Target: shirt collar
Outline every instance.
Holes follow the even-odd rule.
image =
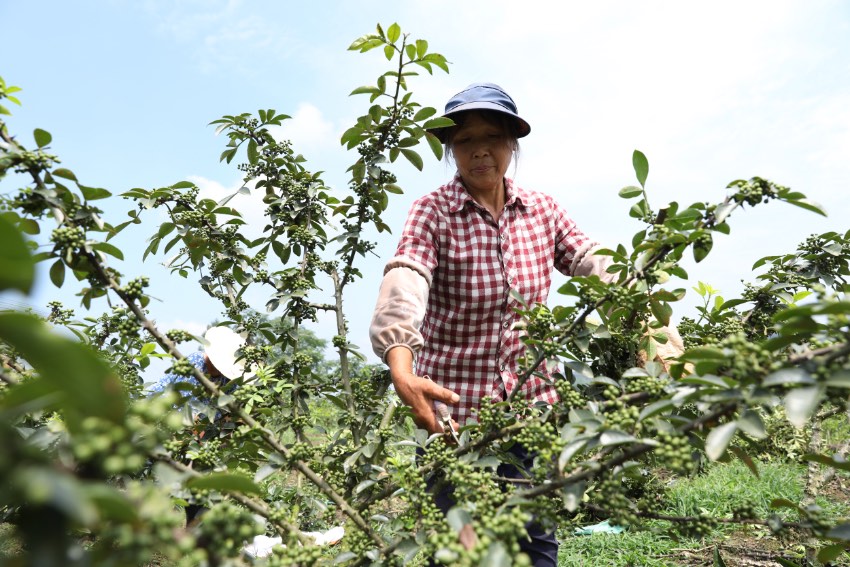
[[[474,200],[465,188],[459,174],[456,174],[454,178],[444,188],[444,194],[448,203],[449,212],[454,213],[458,212],[469,202],[474,203]],[[505,207],[512,207],[516,205],[526,208],[533,208],[537,205],[538,200],[534,194],[522,188],[515,185],[514,181],[510,178],[505,177],[506,197]]]

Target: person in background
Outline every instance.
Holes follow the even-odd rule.
[[[410,210],[394,257],[386,265],[370,329],[373,351],[388,365],[393,385],[401,400],[410,407],[416,424],[434,434],[471,420],[482,399],[504,400],[517,389],[523,346],[517,310],[523,306],[510,292],[515,291],[530,305],[547,302],[553,269],[569,276],[595,275],[610,282],[609,257],[593,255],[600,245],[582,232],[567,212],[553,197],[518,186],[506,173],[519,151],[518,140],[530,134],[530,124],[519,116],[515,102],[503,88],[491,83],[474,83],[449,99],[443,116],[453,119],[455,126],[430,130],[445,146],[447,159],[452,158],[458,170],[451,181],[416,200]],[[527,526],[529,539],[519,542],[536,567],[557,565],[558,544],[554,532],[545,532],[533,523]],[[534,375],[521,387],[520,398],[552,404],[559,400],[553,385],[545,379]],[[445,513],[454,504],[450,488],[436,494],[436,503]],[[522,471],[502,464],[497,474],[518,479]],[[515,453],[527,470],[534,457],[518,446]],[[444,429],[434,408],[447,408],[449,415]],[[563,164],[552,164],[552,175],[563,176]]]
[[[204,334],[205,346],[203,351],[195,351],[186,357],[195,367],[208,376],[220,387],[224,387],[230,381],[240,377],[250,377],[252,372],[245,373],[244,361],[238,359],[240,349],[247,343],[244,338],[229,328],[221,326],[213,326]],[[153,393],[160,392],[179,382],[196,381],[192,378],[173,374],[165,374],[149,389]],[[185,509],[187,525],[200,516],[207,508],[197,504],[188,504]],[[205,401],[194,396],[189,396],[189,406],[207,407]],[[197,425],[208,420],[204,413],[196,413],[193,407],[193,417]],[[208,429],[199,427],[195,432],[198,441],[203,441]],[[215,417],[211,420],[214,424],[223,417],[217,411]]]

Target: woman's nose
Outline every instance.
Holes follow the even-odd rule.
[[[484,156],[489,154],[489,146],[485,140],[481,140],[474,145],[473,150],[473,156],[478,157]]]

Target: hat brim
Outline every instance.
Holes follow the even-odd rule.
[[[486,101],[476,101],[458,105],[448,112],[443,115],[444,118],[449,118],[460,113],[473,110],[488,110],[497,112],[509,116],[515,120],[519,126],[518,131],[517,138],[522,138],[529,134],[531,129],[529,124],[519,116],[497,103]],[[440,142],[445,144],[447,140],[447,136],[453,125],[444,127],[428,129],[427,131],[436,137]]]
[[[237,351],[245,346],[245,339],[227,327],[219,326],[213,326],[205,333],[204,338],[207,342],[205,352],[211,363],[224,377],[234,379],[243,375],[245,368],[244,360],[237,360]]]

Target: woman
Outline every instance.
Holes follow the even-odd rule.
[[[595,274],[608,281],[612,276],[605,271],[609,258],[590,253],[598,245],[581,232],[563,209],[552,197],[518,187],[505,174],[518,149],[518,139],[530,134],[530,125],[517,114],[515,103],[503,89],[491,83],[475,83],[449,100],[444,114],[456,123],[453,127],[433,130],[457,165],[457,172],[452,182],[417,200],[412,206],[394,258],[387,265],[370,331],[374,350],[390,368],[392,380],[400,399],[411,407],[415,422],[432,433],[443,430],[434,411],[434,401],[449,404],[455,424],[465,423],[483,398],[504,399],[518,384],[518,360],[524,353],[519,331],[513,328],[519,317],[514,310],[522,305],[509,294],[514,289],[529,304],[547,302],[553,268],[569,276]],[[554,388],[536,376],[526,382],[521,393],[524,398],[552,402],[558,400]]]
[[[613,277],[605,271],[609,257],[591,254],[597,244],[582,233],[561,206],[551,197],[518,187],[505,173],[518,150],[518,139],[530,134],[530,125],[518,115],[515,103],[505,91],[493,83],[474,83],[450,99],[443,114],[456,122],[454,126],[430,131],[441,140],[458,168],[453,181],[416,201],[410,210],[395,256],[387,265],[370,331],[374,351],[389,367],[393,383],[400,399],[410,407],[416,424],[432,433],[444,431],[434,408],[448,403],[454,427],[472,417],[482,398],[505,399],[518,385],[519,360],[524,351],[519,331],[513,327],[520,320],[514,309],[522,306],[510,293],[513,289],[529,304],[547,302],[553,268],[569,276],[596,274],[607,281]],[[557,542],[553,534],[529,528],[530,539],[521,546],[537,565],[557,565]],[[535,375],[522,386],[521,397],[552,403],[558,400],[554,387]],[[451,501],[438,494],[440,508],[450,507]]]

